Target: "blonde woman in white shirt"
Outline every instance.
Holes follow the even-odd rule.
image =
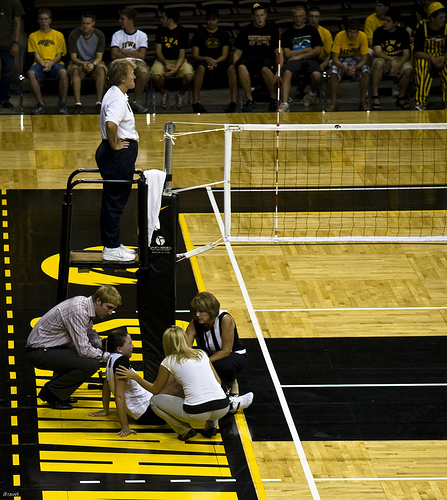
[[[131,59],[118,59],[109,64],[108,79],[112,85],[103,98],[100,117],[100,125],[102,141],[96,152],[96,161],[103,180],[132,180],[135,169],[135,163],[138,153],[138,133],[135,128],[135,119],[128,100],[127,91],[135,87],[135,79],[134,70],[136,66]],[[119,227],[121,215],[131,192],[132,184],[104,183],[100,219],[101,239],[104,247],[103,254],[103,260],[127,262],[135,260],[135,251],[127,248],[121,243]]]
[[[208,357],[204,351],[189,347],[185,331],[180,327],[172,326],[163,333],[163,347],[166,356],[160,366],[157,378],[152,384],[131,370],[121,367],[117,369],[118,376],[135,380],[145,389],[153,394],[150,405],[154,413],[164,419],[168,424],[178,435],[178,439],[185,441],[195,436],[197,433],[193,426],[202,427],[202,435],[208,438],[216,436],[218,420],[227,414],[229,410],[229,400],[221,386],[221,382]],[[168,382],[171,374],[182,387],[184,392],[184,398],[168,394],[161,394]]]

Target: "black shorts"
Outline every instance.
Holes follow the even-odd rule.
[[[298,60],[291,60],[287,61],[283,68],[283,72],[289,70],[294,76],[299,75],[309,76],[315,72],[321,72],[321,69],[319,63],[313,59],[300,59]]]
[[[227,73],[230,63],[228,60],[226,60],[219,63],[213,70],[209,70],[206,61],[201,61],[195,64],[194,67],[195,71],[199,66],[205,67],[204,81],[218,81],[223,83],[227,83],[228,79]]]
[[[251,57],[246,57],[242,56],[235,64],[236,69],[241,65],[246,66],[250,74],[257,74],[261,72],[262,68],[266,67],[274,73],[276,72],[275,67],[276,64],[275,57],[270,55],[261,55],[263,56]]]

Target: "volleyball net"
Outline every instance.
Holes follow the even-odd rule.
[[[431,124],[404,124],[278,125],[253,124],[225,125],[224,206],[225,239],[236,242],[429,242],[446,240],[447,190],[447,123]]]

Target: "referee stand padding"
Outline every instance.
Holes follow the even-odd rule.
[[[75,268],[88,270],[94,268],[120,269],[137,268],[137,307],[143,350],[144,373],[146,378],[155,379],[160,362],[164,357],[162,343],[162,335],[168,326],[175,324],[175,292],[176,234],[178,211],[178,196],[170,193],[162,196],[162,209],[159,215],[160,229],[154,231],[149,245],[148,236],[148,187],[142,171],[136,171],[133,181],[115,180],[105,180],[96,178],[74,179],[81,174],[99,174],[99,169],[78,169],[69,176],[62,206],[61,238],[60,236],[57,303],[67,299],[68,295],[69,269]],[[71,250],[73,200],[73,189],[80,184],[103,184],[105,183],[127,183],[136,184],[138,189],[138,253],[135,260],[131,262],[102,261],[102,250]]]

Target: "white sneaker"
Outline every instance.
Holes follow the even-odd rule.
[[[319,100],[317,96],[315,95],[313,95],[313,96],[309,93],[304,96],[303,101],[304,106],[307,107],[313,104],[315,104],[319,103]]]
[[[422,105],[415,105],[414,110],[420,111],[425,110],[426,110],[426,106]]]
[[[231,413],[235,413],[239,410],[241,410],[245,409],[249,407],[253,401],[254,396],[252,392],[239,396],[231,396],[229,397],[230,403],[230,408],[229,412]]]
[[[110,248],[104,247],[102,254],[102,258],[106,261],[110,261],[127,262],[134,261],[135,257],[135,254],[130,254],[126,252],[120,247],[114,248]]]
[[[125,247],[121,242],[120,247],[120,249],[124,251],[123,252],[127,253],[127,254],[135,256],[136,254],[136,250],[134,249],[129,248]]]
[[[279,111],[282,112],[289,112],[290,110],[290,108],[289,103],[284,102],[280,104]]]
[[[175,107],[177,110],[181,110],[183,107],[183,96],[182,96],[178,94],[176,96],[176,102]]]
[[[169,94],[167,92],[161,96],[161,107],[166,110],[170,108],[169,98]]]

